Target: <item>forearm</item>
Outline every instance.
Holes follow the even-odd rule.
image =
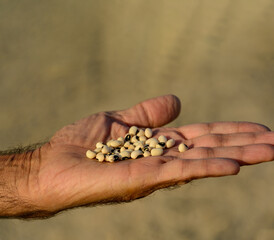
[[[39,169],[40,157],[40,147],[35,150],[27,151],[23,148],[16,150],[1,152],[0,159],[0,217],[15,217],[19,218],[38,217],[42,217],[48,215],[50,215],[44,211],[41,211],[33,199],[35,199],[33,195],[35,188],[39,187],[39,183],[37,181],[37,174]]]

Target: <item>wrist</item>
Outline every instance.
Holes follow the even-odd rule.
[[[35,193],[38,192],[39,186],[38,176],[43,148],[42,146],[37,149],[21,153],[14,153],[0,156],[0,217],[20,217],[24,218],[31,217],[41,217],[45,216],[50,215],[38,207],[39,205],[35,200]]]

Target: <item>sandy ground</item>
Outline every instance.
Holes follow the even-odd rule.
[[[259,122],[274,129],[274,110],[273,106],[274,82],[274,0],[212,0],[202,1],[165,0],[128,1],[124,0],[100,1],[88,0],[76,1],[68,0],[46,1],[22,0],[0,0],[0,148],[4,149],[22,144],[34,143],[48,138],[61,127],[80,118],[99,111],[126,108],[144,99],[168,93],[176,94],[182,101],[182,114],[170,125],[177,126],[198,122],[237,120]],[[228,240],[232,239],[265,240],[274,239],[274,191],[273,162],[260,165],[243,168],[238,176],[215,179],[200,180],[172,191],[160,191],[147,198],[128,204],[81,209],[65,212],[51,219],[35,221],[0,220],[0,240],[39,239],[63,240],[86,239],[134,239],[159,239]]]

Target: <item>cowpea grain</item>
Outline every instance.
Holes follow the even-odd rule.
[[[151,156],[159,156],[163,154],[163,149],[161,148],[153,148],[151,151]]]
[[[169,148],[173,147],[175,144],[175,140],[173,139],[169,139],[166,143],[166,147]]]
[[[94,149],[94,152],[97,153],[101,152],[101,148],[98,148]]]
[[[131,135],[130,134],[126,134],[124,139],[125,139],[126,142],[131,140]]]
[[[136,126],[132,126],[131,128],[130,126],[129,133],[129,134],[134,135],[136,135],[138,132],[138,128]]]
[[[106,144],[109,148],[110,147],[113,140],[109,140]]]
[[[158,137],[158,141],[160,142],[164,142],[164,144],[167,140],[168,139],[164,136],[162,135]]]
[[[124,144],[124,138],[122,137],[120,137],[116,140],[122,143],[120,144]]]
[[[148,151],[144,151],[143,156],[146,157],[151,156],[151,153]]]
[[[114,148],[118,147],[122,145],[122,142],[118,141],[119,140],[115,140],[111,142],[111,147],[115,147]]]
[[[99,162],[103,162],[105,158],[104,154],[100,152],[101,153],[97,153],[96,158]]]
[[[122,160],[129,159],[131,156],[131,152],[127,151],[123,151],[120,153]]]
[[[147,140],[146,136],[140,136],[139,139],[139,141],[145,142]]]
[[[133,136],[131,139],[131,143],[134,143],[139,141],[139,137],[137,136]]]
[[[135,159],[139,157],[142,157],[143,155],[142,151],[138,150],[134,151],[131,153],[131,158]]]
[[[126,148],[124,146],[120,148],[120,152],[126,151]]]
[[[96,144],[96,148],[103,148],[104,144],[101,142],[97,142]]]
[[[140,144],[136,146],[134,150],[136,151],[137,150],[143,151],[142,150],[144,146],[141,144]]]
[[[150,145],[145,145],[143,149],[143,151],[149,151],[150,152],[151,151],[151,147],[148,146]]]
[[[130,149],[134,150],[135,148],[135,146],[131,144],[130,144],[128,148],[129,149]]]
[[[86,155],[86,157],[90,159],[94,159],[96,157],[96,153],[90,150],[87,150]]]
[[[127,148],[131,145],[131,143],[127,141],[127,142],[124,143],[124,147]]]
[[[137,136],[140,136],[138,137],[143,136],[145,135],[145,131],[143,129],[139,129],[139,133],[138,131]]]
[[[102,153],[105,154],[112,152],[111,151],[110,147],[109,147],[105,145],[104,147],[103,145],[103,148],[101,150]]]
[[[189,149],[188,146],[182,143],[178,146],[179,153],[180,152],[184,152]]]
[[[151,141],[149,142],[149,146],[153,148],[155,148],[158,143],[158,140],[154,138],[151,138]]]
[[[145,135],[147,138],[151,138],[152,136],[152,130],[150,128],[146,128],[145,131]]]
[[[165,144],[163,145],[159,143],[154,147],[157,148],[163,148],[161,149],[165,148]]]

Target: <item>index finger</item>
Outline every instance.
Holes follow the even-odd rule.
[[[200,123],[187,125],[179,127],[178,130],[186,139],[190,139],[204,135],[209,134],[228,134],[232,133],[253,132],[264,132],[269,131],[271,130],[267,127],[261,124],[249,122],[215,122],[211,123]]]

